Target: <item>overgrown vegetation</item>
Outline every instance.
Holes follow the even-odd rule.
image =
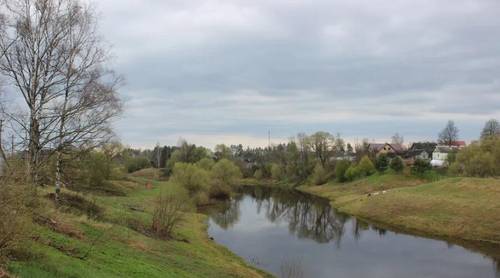
[[[30,222],[30,209],[27,207],[30,196],[27,192],[30,192],[27,187],[19,184],[11,184],[12,180],[3,179],[1,182],[0,191],[0,267],[5,264],[8,256],[22,245],[27,238]]]
[[[472,144],[463,149],[457,155],[455,161],[450,167],[452,172],[453,173],[464,176],[479,177],[485,177],[500,176],[500,138],[497,136],[486,136],[485,138],[478,142]]]

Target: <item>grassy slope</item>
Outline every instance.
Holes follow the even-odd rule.
[[[385,176],[375,176],[345,184],[334,184],[312,187],[301,187],[303,191],[329,198],[336,207],[345,212],[391,226],[418,233],[477,241],[484,241],[500,243],[500,180],[496,179],[462,178],[449,178],[430,183],[426,183],[417,179],[403,176],[387,175]],[[369,197],[367,193],[388,189],[387,193]]]
[[[248,266],[239,258],[223,247],[208,239],[206,232],[206,216],[194,213],[186,213],[186,219],[174,240],[166,241],[149,237],[128,228],[130,222],[147,224],[151,218],[151,213],[154,200],[163,185],[168,187],[167,183],[154,182],[154,189],[150,190],[139,188],[133,183],[127,183],[130,193],[125,197],[95,196],[97,203],[105,208],[103,221],[92,221],[83,216],[55,211],[50,203],[46,201],[49,217],[56,220],[58,228],[57,232],[45,226],[35,225],[35,238],[30,247],[34,257],[24,261],[15,261],[9,264],[9,272],[20,277],[264,277],[268,275]]]

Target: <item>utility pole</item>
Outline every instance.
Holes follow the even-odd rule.
[[[160,166],[160,145],[158,141],[157,143],[157,167],[159,170]]]
[[[269,128],[268,133],[268,147],[271,148],[271,131]]]

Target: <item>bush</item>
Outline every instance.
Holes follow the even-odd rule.
[[[162,238],[172,238],[174,230],[176,229],[183,220],[183,216],[184,212],[189,210],[190,206],[188,192],[183,188],[172,184],[169,189],[160,193],[160,195],[156,201],[156,205],[154,210],[151,228],[155,235]]]
[[[314,185],[320,185],[325,184],[328,180],[328,173],[320,163],[317,163],[315,167],[311,176],[311,180]]]
[[[490,153],[481,152],[476,154],[470,158],[470,163],[465,170],[465,174],[469,176],[486,177],[495,175],[495,168],[496,168],[494,156]]]
[[[191,196],[195,195],[196,193],[204,191],[205,192],[207,191],[209,186],[210,180],[209,172],[200,168],[195,165],[187,163],[176,163],[173,169],[173,174],[171,180],[175,183],[181,186],[187,190]]]
[[[394,171],[399,173],[403,171],[404,169],[404,163],[401,157],[397,156],[391,160],[390,165],[390,169],[394,170]]]
[[[376,158],[376,164],[375,162],[376,169],[380,172],[385,172],[389,167],[389,160],[387,154],[379,154]]]
[[[93,152],[86,155],[75,166],[77,175],[79,176],[73,180],[77,180],[85,186],[96,187],[102,186],[106,181],[110,179],[113,169],[111,161],[102,153]]]
[[[362,177],[369,176],[375,173],[376,171],[375,167],[372,162],[368,156],[364,156],[361,160],[357,166],[357,171],[358,171],[360,176]]]
[[[151,167],[151,163],[148,158],[142,157],[134,157],[136,158],[131,158],[126,161],[125,164],[126,168],[128,173],[130,173],[143,169]]]
[[[425,172],[432,170],[432,167],[429,161],[427,160],[420,159],[416,159],[411,169],[412,169],[412,173],[415,175],[421,176],[425,174]]]
[[[352,164],[348,161],[346,160],[342,160],[338,162],[337,163],[335,168],[336,180],[339,182],[346,182],[348,179],[346,174],[351,165]]]
[[[457,153],[455,161],[450,167],[450,171],[460,175],[481,177],[496,176],[500,176],[500,138],[490,137],[483,140],[479,143],[472,144]]]
[[[254,176],[255,179],[259,180],[263,179],[263,171],[259,169],[255,171]]]
[[[345,174],[346,180],[352,181],[356,179],[369,176],[375,173],[376,172],[376,168],[375,167],[368,156],[364,156],[358,164],[359,165],[352,165],[347,169]]]
[[[277,164],[272,164],[271,167],[271,176],[274,180],[278,181],[282,179],[284,174],[281,166]]]
[[[238,183],[242,176],[240,169],[232,162],[226,159],[222,159],[213,166],[211,173],[213,179],[211,188],[210,189],[210,196],[216,198],[226,198],[230,196],[233,189]]]
[[[209,171],[211,170],[215,163],[216,162],[212,159],[208,158],[204,158],[202,159],[196,163],[196,166],[204,170]]]
[[[352,181],[356,179],[360,176],[357,167],[355,165],[351,165],[346,171],[345,176],[348,181]]]

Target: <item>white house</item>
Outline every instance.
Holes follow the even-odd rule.
[[[435,167],[443,167],[447,165],[448,154],[454,151],[451,147],[445,146],[437,146],[432,154],[432,156],[431,165]]]

